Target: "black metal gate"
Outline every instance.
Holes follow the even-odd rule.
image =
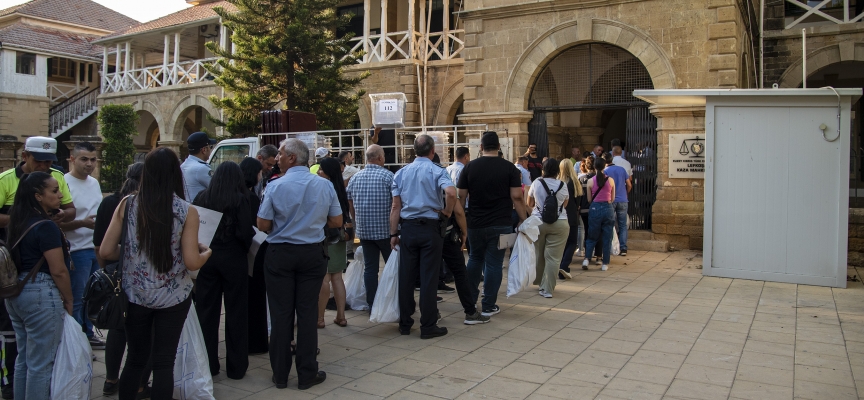
[[[652,208],[656,198],[657,166],[657,136],[656,132],[657,120],[649,111],[647,107],[628,108],[627,113],[626,140],[626,159],[631,163],[633,175],[632,179],[633,187],[629,196],[628,213],[630,217],[630,229],[651,229]]]
[[[537,147],[537,153],[540,158],[549,157],[548,131],[546,113],[542,111],[535,110],[533,117],[528,124],[529,143],[534,143]]]

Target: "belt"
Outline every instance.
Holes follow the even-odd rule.
[[[436,219],[428,218],[412,218],[410,219],[402,219],[401,221],[402,223],[421,224],[421,225],[426,224],[437,224],[439,219],[435,218]]]

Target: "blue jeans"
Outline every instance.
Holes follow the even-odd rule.
[[[468,240],[471,244],[467,268],[469,281],[471,288],[471,300],[475,305],[478,299],[481,273],[484,281],[484,297],[482,301],[482,311],[490,311],[496,304],[498,291],[501,287],[503,263],[505,250],[498,250],[499,235],[513,233],[513,228],[509,226],[494,226],[486,228],[468,229]]]
[[[621,252],[625,252],[627,249],[627,237],[628,227],[627,223],[628,207],[628,202],[615,202],[612,204],[616,217],[616,224],[618,238]]]
[[[371,307],[373,304],[375,296],[377,292],[378,282],[378,276],[380,268],[379,259],[379,253],[386,263],[391,253],[390,239],[370,240],[360,239],[360,245],[363,251],[364,261],[364,282],[366,290],[366,296],[367,304]]]
[[[49,274],[38,272],[34,282],[28,282],[19,296],[6,299],[6,308],[9,313],[16,336],[18,355],[15,365],[14,384],[14,399],[19,400],[48,400],[55,356],[62,337],[65,311],[58,288]],[[20,279],[24,279],[27,274],[21,274]]]
[[[83,302],[83,296],[91,274],[100,268],[93,249],[84,249],[76,251],[70,253],[74,270],[70,271],[70,278],[73,297],[73,316],[78,323],[82,325],[82,330],[90,339],[94,335],[92,323],[87,317],[85,308]]]
[[[591,204],[589,215],[589,221],[586,240],[586,259],[590,258],[599,242],[602,246],[603,265],[609,264],[610,260],[612,240],[613,227],[615,223],[615,215],[612,204],[603,202],[595,202]]]

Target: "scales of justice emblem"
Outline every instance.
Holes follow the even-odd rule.
[[[704,158],[703,154],[705,150],[705,139],[700,138],[697,136],[693,139],[686,139],[682,141],[682,144],[679,150],[679,154],[683,156],[688,156],[688,155],[692,158]]]

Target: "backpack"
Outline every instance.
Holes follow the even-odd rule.
[[[50,220],[42,220],[36,222],[29,226],[12,246],[7,248],[6,243],[0,240],[0,298],[8,298],[17,297],[21,292],[28,281],[35,280],[35,275],[45,262],[44,255],[30,271],[25,279],[20,281],[18,279],[18,268],[12,256],[12,252],[26,235],[36,226],[42,223],[51,222]]]
[[[541,210],[541,219],[544,223],[551,224],[557,221],[563,206],[559,207],[557,201],[557,194],[564,186],[563,182],[560,182],[559,188],[554,192],[551,191],[543,178],[539,178],[539,179],[547,194],[543,207]]]

